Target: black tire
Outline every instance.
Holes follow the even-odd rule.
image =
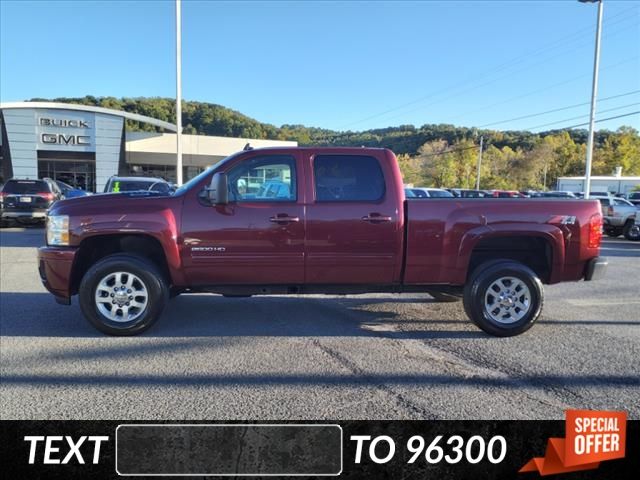
[[[632,241],[640,241],[640,225],[636,225],[632,219],[626,222],[623,232],[625,239]]]
[[[428,294],[433,297],[436,302],[441,303],[450,303],[462,301],[462,297],[454,295],[441,292],[427,291]]]
[[[604,231],[607,236],[614,238],[619,237],[622,233],[622,229],[620,228],[606,228]]]
[[[465,311],[474,324],[487,333],[499,337],[507,337],[521,334],[531,328],[541,314],[544,300],[544,292],[542,283],[534,271],[528,267],[518,262],[510,260],[497,260],[482,264],[474,270],[464,290],[463,303]],[[523,311],[525,312],[521,318],[515,319],[501,317],[502,321],[496,320],[495,308],[491,312],[485,303],[488,290],[494,283],[504,277],[511,277],[521,281],[528,288],[528,310],[520,309],[511,305],[509,309],[513,308],[513,313],[504,314],[516,317]],[[520,301],[525,299],[521,296],[517,298],[517,294],[510,297]],[[493,304],[500,311],[500,303]],[[497,302],[498,296],[488,298],[492,298]],[[511,281],[505,281],[511,285]]]
[[[80,307],[85,317],[95,328],[104,333],[117,336],[127,336],[139,334],[151,327],[159,318],[169,298],[169,289],[167,282],[159,268],[146,258],[129,254],[114,254],[104,258],[89,268],[82,279],[79,290]],[[136,318],[130,321],[114,321],[110,319],[100,311],[95,298],[97,288],[102,279],[115,272],[122,272],[135,275],[142,282],[147,294],[146,306]]]

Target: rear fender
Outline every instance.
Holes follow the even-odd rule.
[[[494,238],[520,236],[543,238],[551,246],[552,259],[549,283],[556,283],[562,276],[565,260],[565,236],[560,227],[548,224],[536,224],[534,231],[531,224],[509,222],[485,226],[481,226],[470,230],[464,234],[461,240],[452,278],[450,283],[457,284],[465,284],[467,277],[472,253],[480,241]]]

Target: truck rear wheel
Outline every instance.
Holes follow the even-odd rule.
[[[518,262],[507,260],[499,260],[485,263],[476,268],[464,290],[463,304],[466,312],[469,317],[480,329],[494,336],[505,337],[518,335],[530,329],[541,314],[544,297],[543,285],[535,272],[528,267]]]
[[[169,298],[169,289],[162,273],[153,263],[143,257],[127,254],[114,254],[104,258],[91,267],[84,276],[80,284],[79,295],[81,310],[89,322],[96,328],[105,334],[122,336],[139,334],[152,326],[160,316]]]

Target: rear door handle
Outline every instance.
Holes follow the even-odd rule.
[[[285,214],[279,214],[277,215],[269,218],[270,222],[275,223],[282,224],[287,223],[298,222],[300,221],[299,217],[292,217]]]
[[[362,217],[361,219],[364,221],[372,223],[384,223],[393,221],[391,216],[386,216],[376,213],[372,213],[370,214]]]

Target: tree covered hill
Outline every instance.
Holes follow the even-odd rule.
[[[583,174],[587,134],[586,129],[556,130],[545,132],[482,130],[445,124],[407,125],[361,131],[340,131],[296,125],[277,126],[260,122],[241,113],[220,105],[202,102],[183,101],[183,117],[184,133],[207,135],[296,141],[301,145],[344,146],[365,146],[390,148],[398,155],[406,181],[422,185],[472,187],[475,181],[476,144],[479,135],[484,136],[485,150],[481,184],[483,188],[540,188],[554,185],[558,176]],[[593,166],[595,174],[609,175],[616,166],[622,166],[624,175],[640,175],[640,138],[636,129],[623,127],[615,131],[601,130],[597,132]],[[175,101],[168,98],[129,98],[97,97],[88,95],[80,98],[31,99],[31,101],[49,101],[97,106],[141,114],[169,122],[175,123]],[[134,130],[155,130],[153,126],[128,121],[128,128]]]

